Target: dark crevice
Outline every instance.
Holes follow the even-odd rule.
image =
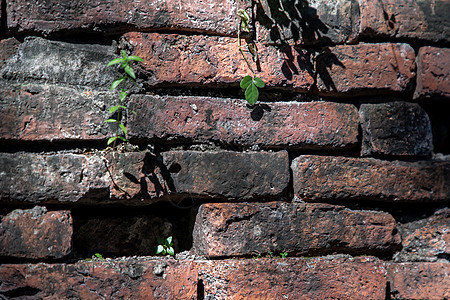
[[[0,292],[0,295],[2,295],[9,299],[22,297],[33,296],[37,295],[41,290],[39,289],[28,286],[24,286],[26,287],[21,287],[14,289],[8,291]]]
[[[7,1],[5,0],[1,0],[1,9],[0,7],[1,12],[0,21],[1,19],[0,26],[0,39],[6,36],[7,28]]]
[[[202,279],[198,279],[197,284],[197,300],[204,300],[205,297],[204,284]]]

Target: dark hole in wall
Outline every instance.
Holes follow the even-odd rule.
[[[434,153],[450,154],[450,119],[448,113],[450,110],[450,103],[448,99],[438,100],[429,99],[425,100],[420,104],[427,113],[430,119],[431,125],[432,126]]]
[[[108,257],[143,255],[147,256],[154,255],[158,244],[157,238],[166,238],[171,235],[173,239],[175,254],[190,249],[192,245],[192,230],[197,208],[191,207],[182,210],[182,204],[159,203],[145,207],[104,207],[77,208],[72,211],[74,223],[74,252],[76,256],[85,257],[90,257],[96,252]]]

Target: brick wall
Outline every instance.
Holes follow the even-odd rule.
[[[448,19],[449,0],[337,0],[257,1],[241,0],[239,7],[248,11],[260,59],[257,75],[266,83],[255,106],[248,106],[238,83],[249,72],[238,50],[236,0],[175,1],[171,0],[129,1],[109,0],[81,1],[3,0],[0,18],[0,298],[11,299],[154,299],[450,299],[450,118],[450,23]],[[119,94],[108,89],[120,72],[105,65],[122,50],[145,59],[137,68],[137,83],[126,103],[138,113],[123,116],[132,145],[104,150],[114,128],[104,122]],[[175,258],[155,257],[157,238],[174,237]],[[97,252],[105,258],[91,258]]]

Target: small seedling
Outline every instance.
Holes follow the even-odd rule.
[[[113,142],[113,148],[115,148],[117,140],[120,140],[126,142],[127,140],[125,137],[127,133],[127,130],[125,126],[121,121],[121,113],[124,109],[136,115],[136,112],[127,107],[122,104],[125,99],[128,95],[126,85],[129,80],[133,81],[135,84],[136,76],[132,66],[133,61],[143,62],[143,59],[137,56],[128,56],[124,50],[121,50],[122,57],[116,58],[110,61],[107,65],[108,68],[113,65],[120,64],[120,68],[122,68],[124,72],[124,75],[114,80],[111,86],[110,90],[112,91],[120,86],[120,97],[117,105],[111,106],[109,110],[109,114],[115,114],[116,118],[109,118],[104,122],[111,123],[115,123],[117,124],[115,136],[109,138],[107,142],[108,146]],[[123,132],[123,136],[119,133],[119,129]]]
[[[99,253],[95,253],[92,257],[92,259],[98,259],[103,260],[103,256]]]
[[[280,253],[281,258],[286,258],[288,256],[288,252],[284,252]]]
[[[173,247],[172,236],[170,236],[165,239],[159,238],[157,238],[158,244],[156,251],[156,254],[167,255],[167,254],[173,256],[174,256],[174,251]]]
[[[264,83],[259,77],[247,75],[247,76],[244,77],[240,83],[240,87],[245,90],[245,97],[247,101],[250,105],[254,105],[257,101],[259,96],[259,93],[258,88],[263,88],[265,84]]]

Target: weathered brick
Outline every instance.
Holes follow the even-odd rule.
[[[1,218],[0,229],[0,256],[35,259],[58,259],[68,255],[72,249],[72,218],[69,211],[49,211],[44,207],[37,206],[32,209],[21,210],[17,209],[6,215]]]
[[[204,289],[204,299],[385,299],[386,281],[386,268],[384,262],[372,257],[345,258],[323,257],[316,258],[260,259],[204,261],[200,265],[199,276]]]
[[[114,52],[116,49],[112,46],[105,46],[94,44],[79,44],[56,41],[52,41],[37,37],[28,37],[19,47],[17,53],[9,58],[0,70],[0,77],[5,79],[16,80],[23,82],[37,81],[38,82],[67,84],[70,85],[95,87],[101,90],[108,90],[113,80],[120,76],[118,74],[114,68],[107,68],[107,63],[116,56]]]
[[[432,130],[429,118],[425,111],[417,103],[395,102],[379,104],[362,104],[359,111],[362,130],[362,146],[361,155],[365,156],[380,155],[422,156],[430,156],[432,148]]]
[[[294,191],[295,195],[301,199],[315,201],[345,199],[343,200],[364,199],[379,201],[418,202],[446,202],[450,197],[450,160],[430,160],[413,162],[393,161],[387,161],[368,158],[358,158],[304,155],[294,159],[292,164]]]
[[[16,53],[20,43],[17,39],[13,38],[10,38],[6,39],[0,40],[0,68],[1,68],[6,60],[11,56]],[[0,24],[1,22],[1,16],[0,18]],[[1,12],[1,7],[0,9],[0,14]]]
[[[131,153],[114,153],[94,155],[90,154],[86,155],[67,153],[63,154],[5,153],[0,153],[0,164],[2,168],[0,175],[0,202],[22,204],[27,202],[38,203],[64,203],[69,202],[83,204],[104,204],[121,202],[127,204],[139,204],[143,198],[152,199],[162,195],[156,191],[153,185],[146,187],[145,193],[141,188],[141,183],[143,176],[142,169],[145,165],[144,161],[147,157],[145,153]]]
[[[450,230],[449,226],[450,222],[450,208],[445,208],[437,211],[432,215],[430,217],[408,222],[403,222],[398,225],[400,233],[402,237],[402,250],[394,256],[394,262],[400,262],[428,261],[431,262],[437,261],[442,257],[450,257]]]
[[[450,272],[450,263],[429,263],[423,262],[421,263],[397,263],[391,264],[388,268],[388,280],[390,284],[390,289],[391,299],[446,299],[450,297],[450,276],[448,275]]]
[[[326,204],[304,203],[292,203],[272,202],[267,204],[261,203],[245,204],[237,203],[232,204],[228,203],[203,204],[199,209],[193,233],[193,249],[197,254],[213,257],[244,256],[259,253],[276,252],[287,252],[291,254],[313,255],[337,252],[357,254],[386,254],[395,250],[400,245],[400,237],[396,230],[396,224],[394,218],[387,213],[349,210],[343,207]]]
[[[289,1],[283,2],[268,0],[257,1],[256,24],[258,40],[268,43],[275,44],[291,44],[304,45],[352,42],[357,38],[359,31],[359,6],[358,1],[354,0],[324,1],[317,0],[301,1]]]
[[[184,36],[173,34],[146,33],[132,32],[123,36],[122,47],[130,48],[134,55],[144,58],[143,73],[147,78],[146,84],[150,86],[161,85],[188,84],[192,86],[199,86],[205,84],[218,85],[238,83],[244,76],[251,74],[238,49],[238,43],[236,38],[205,36]],[[279,49],[268,46],[258,45],[258,51],[261,70],[256,73],[270,87],[289,87],[299,91],[308,91],[314,83],[313,67],[310,56],[306,51],[299,49],[295,50],[290,47]],[[247,54],[248,59],[252,62],[251,56]],[[254,63],[252,68],[257,69]]]
[[[448,42],[450,39],[450,25],[448,21],[448,11],[450,11],[450,4],[448,0],[437,0],[433,1],[421,0],[359,0],[360,4],[361,24],[361,36],[378,37],[389,37],[405,39],[417,39],[435,42]]]
[[[7,8],[8,20],[8,32],[13,33],[32,33],[49,34],[56,33],[63,34],[70,30],[75,32],[84,31],[99,32],[109,34],[121,33],[132,28],[137,30],[164,29],[193,31],[220,34],[235,34],[237,29],[237,22],[236,17],[237,3],[233,0],[178,1],[174,0],[131,1],[105,0],[83,1],[79,0],[62,2],[53,0],[49,1],[39,0],[35,1],[21,0],[10,0]],[[250,1],[242,0],[240,8],[250,8]],[[247,9],[247,13],[251,14],[251,10]]]
[[[0,81],[0,139],[13,140],[31,140],[35,141],[42,140],[56,141],[73,140],[105,140],[116,130],[103,122],[109,117],[108,109],[117,99],[118,95],[109,92],[105,92],[84,88],[46,84],[27,84],[19,85],[4,81]]]
[[[319,95],[328,96],[346,96],[364,95],[386,93],[398,93],[411,90],[415,74],[416,67],[414,50],[408,44],[398,44],[382,43],[376,44],[340,45],[324,49],[317,59],[316,69],[317,75],[317,87]]]
[[[114,260],[81,261],[74,264],[6,264],[0,265],[0,296],[11,297],[41,299],[146,299],[195,299],[197,290],[197,271],[193,262],[168,260],[127,259],[122,258]]]
[[[133,96],[130,106],[139,112],[136,116],[132,115],[129,124],[129,138],[145,139],[154,138],[166,142],[184,141],[189,140],[193,142],[216,142],[249,146],[257,144],[262,147],[286,147],[302,149],[318,148],[323,149],[339,149],[353,147],[358,141],[358,115],[354,105],[326,102],[310,102],[306,103],[292,102],[267,103],[250,109],[243,100],[220,99],[199,97],[162,97],[150,96]]]
[[[167,187],[172,192],[186,194],[191,196],[221,198],[244,200],[265,197],[278,197],[284,194],[288,186],[290,180],[288,153],[283,151],[273,153],[269,152],[254,152],[240,153],[228,151],[207,152],[191,151],[171,151],[162,153],[163,164],[169,171]]]
[[[417,80],[416,89],[414,94],[414,98],[427,98],[434,97],[439,98],[450,97],[450,49],[431,47],[421,47],[419,51],[416,62],[417,62]]]

